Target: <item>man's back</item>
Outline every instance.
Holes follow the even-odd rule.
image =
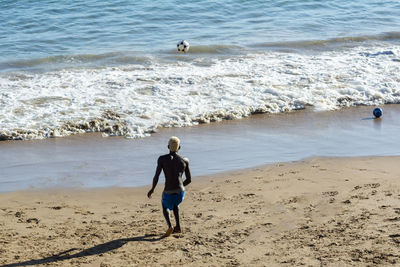
[[[183,159],[181,156],[174,152],[170,153],[159,157],[158,164],[162,169],[164,173],[165,177],[165,183],[164,192],[169,193],[177,193],[181,192],[185,190],[183,184],[182,175],[186,168],[188,164],[187,160]]]

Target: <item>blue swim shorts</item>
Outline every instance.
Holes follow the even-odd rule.
[[[168,194],[164,192],[162,194],[162,204],[163,208],[168,208],[166,209],[172,210],[177,206],[184,200],[185,192],[184,190],[183,192],[171,194]]]

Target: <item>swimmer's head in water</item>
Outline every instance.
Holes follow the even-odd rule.
[[[169,150],[173,152],[177,152],[179,150],[180,146],[180,141],[178,137],[174,136],[173,136],[169,139],[168,146]]]

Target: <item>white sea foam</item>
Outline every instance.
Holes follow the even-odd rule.
[[[222,59],[199,58],[171,63],[165,63],[154,59],[152,64],[144,66],[137,65],[116,67],[67,69],[41,73],[3,73],[0,77],[0,139],[37,139],[55,136],[64,136],[80,132],[99,131],[112,135],[121,135],[133,138],[146,136],[160,127],[183,127],[205,122],[240,118],[256,112],[280,113],[311,106],[316,110],[331,110],[354,105],[375,105],[387,103],[400,103],[400,46],[387,45],[373,48],[358,47],[343,51],[327,51],[311,55],[307,54],[272,52],[258,53]]]

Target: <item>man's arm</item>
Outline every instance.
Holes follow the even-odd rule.
[[[189,166],[189,161],[186,157],[184,160],[186,164],[185,172],[185,176],[186,178],[184,182],[183,183],[184,187],[185,186],[191,183],[191,174]]]
[[[158,162],[155,175],[154,175],[152,187],[149,191],[147,195],[149,199],[150,198],[153,193],[156,186],[158,182],[159,178],[162,168],[160,164],[158,163],[160,162]]]

